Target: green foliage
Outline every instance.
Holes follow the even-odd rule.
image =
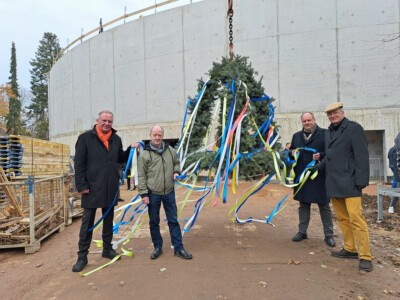
[[[51,68],[61,55],[61,48],[57,36],[54,34],[46,32],[43,36],[39,43],[38,49],[35,53],[35,58],[30,61],[32,68],[30,71],[31,75],[31,92],[33,97],[31,105],[27,107],[28,111],[28,117],[31,122],[31,131],[34,137],[45,139],[49,139],[48,118],[48,75]]]
[[[246,103],[245,91],[244,86],[239,86],[239,82],[243,82],[247,87],[248,96],[251,98],[258,98],[264,96],[264,89],[261,84],[262,78],[258,81],[255,79],[256,73],[249,62],[247,57],[235,56],[230,63],[229,58],[223,57],[221,63],[214,62],[212,68],[209,72],[210,79],[197,113],[196,122],[193,128],[191,135],[188,153],[191,153],[204,146],[204,139],[211,123],[212,113],[218,98],[223,102],[224,97],[227,97],[226,119],[228,117],[230,108],[232,101],[231,87],[233,79],[235,83],[236,105],[233,119],[236,120]],[[244,118],[242,124],[240,152],[245,154],[254,152],[254,150],[260,148],[260,138],[254,139],[253,135],[256,130],[252,120],[249,116],[253,117],[258,127],[264,122],[269,114],[269,105],[274,99],[268,101],[252,102],[247,109],[248,117]],[[240,175],[248,179],[271,172],[273,169],[273,161],[270,153],[261,150],[257,154],[246,156],[241,159],[240,168]],[[185,161],[186,166],[203,157],[201,169],[205,170],[209,169],[213,154],[211,153],[200,153],[191,156]],[[217,137],[221,136],[223,127],[222,122],[223,118],[222,103],[219,113],[219,124],[216,129]],[[204,85],[204,81],[201,78],[198,82],[198,93]],[[193,112],[195,99],[191,103],[189,107],[189,113]],[[280,148],[280,143],[274,145],[274,150]],[[220,147],[221,140],[219,140],[216,145]]]
[[[17,79],[17,68],[16,49],[15,44],[16,43],[12,42],[11,53],[10,73],[9,81],[9,85],[11,89],[12,93],[15,98],[19,98],[18,84]]]
[[[19,99],[19,95],[17,77],[17,70],[16,49],[15,44],[16,43],[12,42],[11,53],[10,74],[8,86],[10,87],[9,107],[8,113],[5,118],[6,124],[6,130],[7,134],[23,134],[24,130],[23,124],[21,116],[21,103]]]

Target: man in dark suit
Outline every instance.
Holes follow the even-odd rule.
[[[329,247],[335,247],[335,242],[333,236],[333,231],[332,214],[329,203],[329,199],[326,195],[325,182],[325,175],[322,170],[314,180],[307,180],[305,184],[298,190],[298,188],[293,189],[295,194],[294,199],[299,201],[299,230],[297,234],[293,236],[292,241],[297,242],[307,238],[307,231],[310,220],[311,203],[318,204],[324,232],[325,241]],[[297,182],[302,173],[306,168],[308,164],[314,160],[318,162],[325,156],[325,134],[326,130],[319,127],[316,123],[314,114],[310,112],[306,112],[301,115],[301,120],[303,129],[293,135],[290,148],[292,151],[292,158],[295,154],[295,149],[300,152],[296,163],[294,167],[295,177],[295,182]],[[315,153],[311,149],[316,151]]]
[[[101,208],[104,215],[108,208],[112,204],[118,190],[120,177],[119,170],[119,164],[126,162],[130,151],[130,147],[124,152],[121,139],[112,127],[113,121],[113,115],[110,111],[106,111],[99,112],[99,116],[93,129],[85,132],[79,136],[76,144],[75,155],[75,177],[76,187],[82,196],[82,205],[83,209],[82,222],[80,230],[78,248],[78,259],[72,269],[73,272],[81,272],[88,262],[87,257],[92,239],[93,231],[88,230],[93,227],[97,208]],[[113,227],[114,210],[112,208],[103,220],[103,249],[102,256],[111,259],[115,258],[118,254],[112,249]],[[114,201],[114,205],[117,205],[118,201]]]
[[[325,170],[326,174],[326,186],[327,196],[331,198],[332,203],[344,240],[344,247],[339,251],[332,251],[332,256],[341,258],[354,259],[359,259],[359,269],[363,271],[370,272],[373,268],[369,237],[367,224],[362,212],[361,198],[363,189],[369,184],[369,157],[367,141],[363,128],[357,123],[346,118],[344,114],[342,102],[336,102],[327,106],[325,110],[328,118],[331,123],[325,136],[325,142],[326,156],[318,166],[318,170]]]

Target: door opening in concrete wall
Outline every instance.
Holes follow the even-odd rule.
[[[381,181],[384,180],[384,169],[385,163],[384,159],[386,157],[383,152],[383,144],[384,130],[367,130],[365,132],[368,143],[369,157],[370,176],[370,180],[377,180]]]

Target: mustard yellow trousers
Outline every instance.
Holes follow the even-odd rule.
[[[361,197],[349,197],[347,198],[331,198],[332,205],[338,221],[339,222],[339,226],[342,232],[344,240],[344,249],[350,252],[358,252],[360,259],[372,260],[368,229],[367,224],[362,212]]]

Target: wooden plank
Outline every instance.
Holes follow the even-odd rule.
[[[51,224],[57,219],[58,215],[57,215],[59,212],[62,206],[60,206],[50,217],[39,226],[35,230],[35,235],[36,239],[40,239],[43,236],[46,229],[47,228],[49,228],[51,231],[52,227]]]
[[[0,233],[0,237],[6,237],[12,239],[24,239],[29,240],[29,235],[13,235],[10,233]]]
[[[24,214],[21,209],[17,200],[16,199],[14,194],[10,187],[7,185],[1,187],[3,188],[3,189],[12,203],[14,207],[23,218],[24,216]],[[8,179],[6,176],[2,167],[0,167],[0,183],[8,183]]]
[[[0,224],[0,229],[6,228],[17,224],[19,223],[18,220],[14,220],[12,221]]]

